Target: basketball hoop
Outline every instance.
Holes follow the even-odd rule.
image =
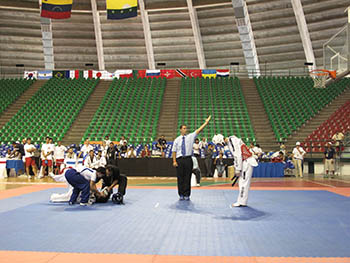
[[[332,71],[321,69],[318,69],[310,71],[310,75],[312,78],[314,82],[314,88],[326,88],[326,82],[329,77],[333,79],[337,78],[336,77],[336,71]]]

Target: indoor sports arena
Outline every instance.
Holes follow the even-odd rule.
[[[0,0],[0,263],[93,263],[97,262],[156,263],[350,263],[350,0],[21,0]]]

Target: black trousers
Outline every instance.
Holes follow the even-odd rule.
[[[177,179],[178,192],[179,196],[184,196],[189,197],[191,193],[191,177],[193,164],[191,156],[187,156],[189,157],[181,158],[182,157],[176,159],[178,166],[176,169]]]

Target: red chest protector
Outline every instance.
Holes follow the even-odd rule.
[[[244,144],[241,145],[241,149],[242,157],[243,161],[247,159],[253,155],[250,151],[248,147]]]

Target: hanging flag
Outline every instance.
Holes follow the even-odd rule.
[[[25,71],[24,74],[24,78],[27,79],[37,79],[38,75],[38,72],[36,71]]]
[[[56,19],[66,19],[71,17],[71,10],[72,8],[73,0],[42,0],[41,13],[41,17],[51,18]]]
[[[107,19],[123,19],[137,16],[137,0],[106,0],[107,14]]]
[[[146,76],[146,70],[138,70],[138,72],[137,77],[140,78],[145,78]]]
[[[116,70],[114,73],[114,77],[119,79],[120,78],[132,78],[133,76],[133,70]]]
[[[202,77],[205,78],[216,78],[216,70],[210,69],[205,69],[203,70],[202,71]]]
[[[165,70],[160,70],[160,73],[161,77],[164,77],[168,79],[175,78],[175,70],[171,69],[163,69]]]
[[[92,77],[98,79],[96,78],[101,78],[103,75],[103,71],[97,71],[93,70],[93,74]]]
[[[230,70],[228,69],[219,69],[217,70],[216,71],[216,76],[219,77],[229,77]]]
[[[160,70],[146,70],[146,77],[149,78],[149,77],[152,78],[159,78],[160,76]]]
[[[198,69],[189,69],[188,72],[188,76],[193,78],[198,77],[202,77],[202,70]]]
[[[93,78],[93,70],[85,70],[84,73],[84,75],[83,75],[85,79],[89,79],[88,78],[90,79]]]
[[[54,70],[53,73],[53,77],[58,78],[69,78],[70,74],[71,73],[67,70]]]
[[[80,71],[78,70],[70,70],[69,73],[69,77],[72,79],[78,79],[80,76]]]
[[[106,80],[112,80],[114,76],[114,73],[111,73],[107,71],[102,71],[102,76],[99,78]]]
[[[39,71],[38,74],[38,79],[51,79],[52,77],[52,71]]]
[[[180,77],[185,78],[188,76],[188,70],[184,69],[176,69],[175,73],[176,77]]]

